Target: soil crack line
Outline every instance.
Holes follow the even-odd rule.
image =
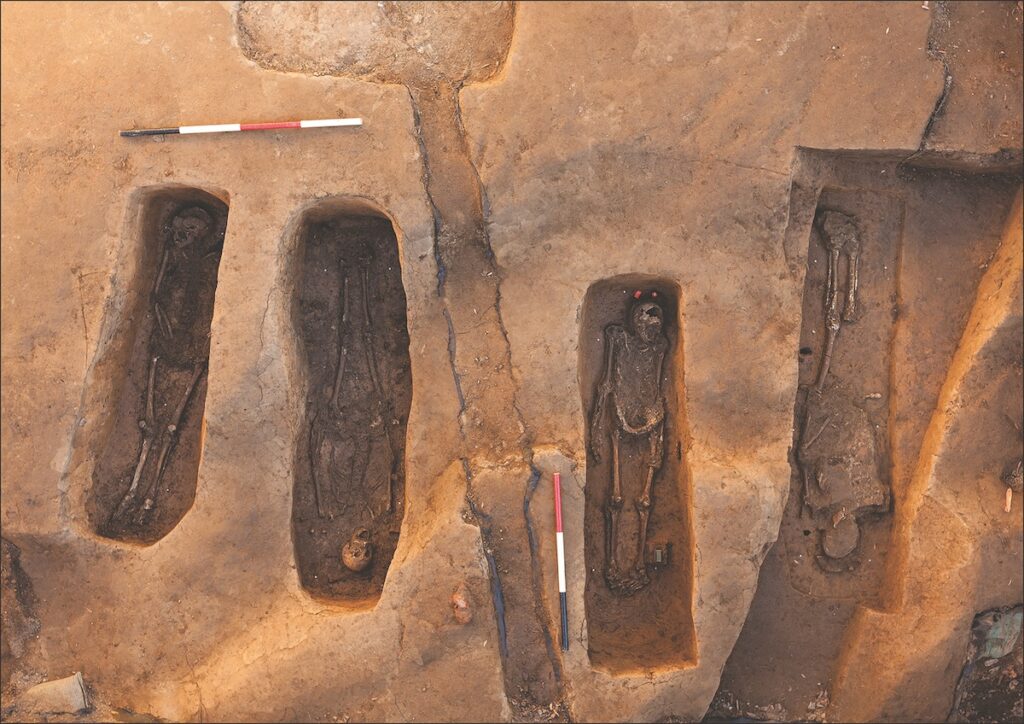
[[[501,580],[491,545],[493,535],[490,517],[478,508],[471,497],[467,495],[466,499],[472,513],[475,517],[484,542],[484,554],[487,561],[490,574],[492,595],[497,620],[500,649],[503,667],[507,659],[508,651],[504,598]],[[469,486],[471,479],[468,463],[464,458],[463,464]]]
[[[553,689],[562,693],[562,675],[545,610],[536,539],[528,509],[541,474],[534,467],[530,439],[518,398],[509,334],[502,316],[500,287],[502,280],[490,242],[485,209],[489,209],[479,172],[472,160],[461,116],[458,87],[442,80],[432,87],[407,87],[413,107],[414,126],[424,163],[423,181],[434,219],[434,256],[439,269],[437,290],[448,331],[448,356],[460,408],[458,425],[466,452],[462,455],[467,484],[466,500],[478,523],[490,572],[493,599],[498,621],[506,694],[513,705],[526,685],[530,699],[558,702],[565,695],[533,686],[531,671],[550,667]],[[474,489],[474,468],[498,469],[488,457],[494,449],[518,449],[523,465],[531,471],[521,504],[478,498],[484,491]],[[524,565],[529,554],[529,578],[518,585],[527,590],[508,601],[504,594],[501,571]],[[460,324],[462,312],[483,313],[484,319],[468,326]],[[467,362],[490,357],[495,366],[478,369]],[[541,642],[545,649],[546,664],[538,662]],[[483,459],[470,458],[474,450],[483,453]],[[494,320],[487,321],[487,309],[494,309]],[[499,412],[512,407],[512,417]],[[468,359],[460,366],[460,353]]]

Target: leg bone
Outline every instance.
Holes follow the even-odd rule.
[[[612,453],[612,486],[611,497],[608,504],[608,515],[610,524],[609,539],[609,553],[607,561],[609,576],[618,578],[619,568],[617,557],[619,522],[619,517],[623,502],[621,487],[619,446],[620,447],[619,433],[617,429],[611,433]]]
[[[829,260],[826,284],[826,302],[825,306],[826,328],[826,344],[816,385],[817,392],[822,392],[828,372],[833,352],[836,337],[840,327],[837,281],[840,246],[830,245],[829,252]]]
[[[165,248],[162,257],[162,259],[158,274],[154,287],[153,296],[156,297],[159,293],[166,270],[169,257],[169,249]]]
[[[110,517],[110,521],[120,517],[134,504],[135,497],[155,434],[154,403],[154,394],[155,376],[158,358],[155,356],[151,359],[145,403],[145,419],[139,421],[139,425],[143,432],[144,438],[133,477],[128,490]]]
[[[185,409],[199,381],[206,371],[206,363],[197,366],[181,399],[174,412],[171,422],[167,425],[162,448],[158,459],[156,476],[149,486],[144,503],[136,518],[137,523],[141,523],[147,512],[153,508],[161,479],[166,469],[167,461],[176,441]]]
[[[843,315],[843,321],[853,321],[857,312],[857,297],[860,248],[856,246],[850,247],[852,242],[848,242],[848,264],[847,295]]]
[[[314,492],[318,516],[322,518],[326,517],[324,506],[324,495],[321,484],[320,463],[324,436],[319,424],[319,410],[310,424],[309,443],[309,455],[311,470],[314,486]]]
[[[645,484],[641,495],[635,502],[639,518],[639,533],[637,553],[635,568],[637,573],[638,582],[641,586],[647,583],[645,560],[647,532],[651,505],[651,496],[654,478],[663,461],[663,441],[664,427],[660,426],[649,433],[649,458]]]
[[[349,301],[348,278],[343,265],[341,269],[342,277],[342,286],[341,295],[342,312],[339,327],[339,354],[331,400],[332,407],[337,408],[347,361],[347,338],[349,323]]]
[[[388,484],[388,501],[386,512],[390,513],[394,511],[395,503],[395,488],[397,481],[399,460],[392,425],[396,423],[391,408],[385,396],[381,380],[372,331],[374,327],[369,299],[369,280],[368,267],[365,263],[360,269],[361,275],[361,302],[363,314],[364,346],[366,353],[367,363],[379,406],[382,410],[386,434],[391,460]]]

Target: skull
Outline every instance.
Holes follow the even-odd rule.
[[[373,546],[370,540],[369,532],[364,528],[360,528],[355,531],[350,539],[342,548],[342,561],[347,568],[355,573],[365,570],[372,562],[373,554]]]
[[[177,214],[171,223],[171,235],[174,246],[178,248],[190,245],[204,238],[210,229],[211,221],[209,214],[204,210],[198,207],[188,207]]]
[[[656,302],[642,301],[634,304],[631,316],[631,324],[634,332],[646,343],[653,343],[661,333],[663,325],[663,310]]]

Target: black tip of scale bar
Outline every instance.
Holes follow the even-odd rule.
[[[129,137],[148,136],[174,134],[179,134],[179,128],[157,128],[155,129],[123,130],[119,132],[121,137]]]

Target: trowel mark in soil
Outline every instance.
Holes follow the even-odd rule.
[[[693,565],[689,489],[683,451],[686,447],[682,387],[678,286],[668,281],[640,275],[629,275],[593,283],[585,298],[581,326],[580,379],[584,405],[597,426],[588,426],[588,448],[596,451],[588,459],[585,495],[585,558],[587,570],[585,593],[590,661],[596,667],[616,674],[680,665],[696,660],[696,637],[691,611]],[[636,430],[634,415],[641,408],[661,409],[662,419],[647,432],[635,434],[622,429],[622,417]],[[657,338],[647,346],[637,330],[636,318],[658,315],[661,321]],[[615,380],[601,410],[600,387],[606,368],[611,370],[609,379]],[[650,469],[655,469],[644,525],[643,489]],[[645,352],[664,354],[662,365],[644,366]],[[613,488],[613,468],[617,464],[620,472],[618,497]]]
[[[116,334],[133,338],[124,369],[128,372],[116,396],[118,403],[97,459],[87,511],[95,531],[109,538],[150,544],[166,535],[183,517],[194,501],[202,443],[202,425],[214,298],[228,210],[223,202],[197,189],[172,188],[147,196],[142,214],[140,261],[125,322]]]
[[[301,584],[318,598],[368,605],[378,599],[396,547],[404,514],[406,424],[411,402],[411,375],[406,318],[406,299],[401,279],[396,236],[390,222],[380,217],[339,215],[307,225],[301,243],[303,256],[297,290],[297,327],[301,334],[308,380],[305,421],[298,440],[292,521]]]

